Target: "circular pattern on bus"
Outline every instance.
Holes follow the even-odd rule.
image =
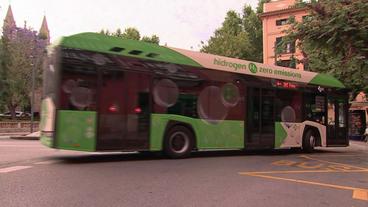
[[[92,55],[94,56],[92,57],[95,64],[100,65],[105,65],[106,63],[106,59],[105,61],[106,57],[104,55],[100,54],[94,54],[96,55]]]
[[[63,91],[68,94],[71,93],[71,92],[73,89],[74,88],[77,86],[77,82],[76,81],[72,79],[69,79],[65,81],[62,86]]]
[[[216,124],[221,122],[226,118],[227,114],[227,109],[223,103],[222,97],[222,93],[220,88],[216,86],[209,86],[202,90],[198,98],[197,109],[198,114],[201,119],[207,122],[212,124]]]
[[[240,98],[240,93],[238,87],[232,83],[228,83],[224,85],[223,86],[221,90],[222,96],[222,100],[225,106],[228,107],[232,107],[236,106]]]
[[[73,106],[79,109],[83,109],[88,106],[89,106],[92,100],[93,96],[92,92],[90,89],[83,87],[74,87],[71,92],[70,98],[70,102],[71,102]]]
[[[294,109],[290,106],[287,106],[283,108],[281,112],[281,121],[284,122],[295,122],[296,118],[296,114]]]
[[[179,90],[176,84],[172,80],[168,79],[162,79],[155,84],[153,91],[153,95],[155,103],[161,106],[166,107],[170,107],[174,105],[177,101],[179,94]]]

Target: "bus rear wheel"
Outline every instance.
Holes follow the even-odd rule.
[[[305,152],[309,153],[313,152],[314,148],[316,145],[317,138],[313,131],[311,130],[309,130],[304,134],[303,139],[303,143],[302,147]]]
[[[193,148],[194,144],[193,140],[194,138],[192,132],[186,127],[178,125],[171,128],[168,132],[165,137],[164,144],[164,150],[165,154],[171,158],[184,158],[189,156]]]

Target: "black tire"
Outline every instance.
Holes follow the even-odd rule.
[[[164,143],[164,150],[165,154],[171,158],[184,158],[189,156],[194,146],[194,136],[192,132],[186,127],[179,125],[173,127],[166,133]]]
[[[317,137],[313,130],[307,130],[303,137],[303,143],[302,147],[304,152],[310,153],[314,151],[314,147],[316,146]]]

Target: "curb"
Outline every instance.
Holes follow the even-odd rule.
[[[362,141],[351,141],[350,139],[350,144],[353,144],[363,146],[367,146],[368,148],[368,142]]]
[[[39,140],[39,137],[29,136],[10,136],[10,139],[23,140]]]

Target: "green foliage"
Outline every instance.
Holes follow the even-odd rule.
[[[158,36],[154,35],[150,36],[152,37],[144,36],[142,37],[141,41],[147,42],[150,43],[159,44],[160,41]]]
[[[139,40],[141,39],[139,31],[135,28],[131,27],[124,29],[124,33],[121,34],[121,37],[126,39]],[[113,34],[113,36],[118,36],[115,34],[117,33]],[[118,31],[121,29],[116,30]]]
[[[310,10],[310,17],[305,18],[303,22],[294,22],[287,32],[287,40],[290,41],[298,40],[298,47],[303,51],[304,59],[300,61],[307,63],[313,71],[332,74],[339,79],[348,87],[352,89],[354,94],[363,90],[368,92],[368,0],[355,0],[345,1],[325,0],[323,1],[313,2],[307,5]]]
[[[202,43],[201,52],[205,52],[224,56],[237,58],[250,60],[260,62],[263,60],[262,53],[263,46],[262,45],[262,23],[257,13],[248,5],[244,5],[243,11],[241,15],[233,11],[229,11],[221,27],[215,31],[214,35],[208,40],[207,44]],[[258,7],[263,7],[263,3],[267,0],[261,0]],[[257,12],[259,9],[260,13],[263,9],[258,8]]]
[[[39,38],[36,32],[30,29],[13,27],[15,28],[3,28],[3,36],[1,40],[1,50],[0,57],[1,61],[0,74],[0,85],[1,90],[0,103],[2,109],[7,108],[12,114],[12,118],[15,119],[15,109],[18,107],[28,107],[30,103],[30,96],[32,88],[32,70],[35,69],[35,88],[39,87],[41,83],[41,66],[45,51],[46,41]]]
[[[147,36],[143,36],[142,39],[140,33],[137,28],[131,27],[129,27],[125,29],[123,33],[119,27],[115,32],[112,33],[108,31],[110,30],[101,30],[100,33],[105,35],[119,37],[127,39],[138,40],[145,42],[156,44],[159,44],[160,40],[158,36],[156,35],[152,35],[151,37]]]

